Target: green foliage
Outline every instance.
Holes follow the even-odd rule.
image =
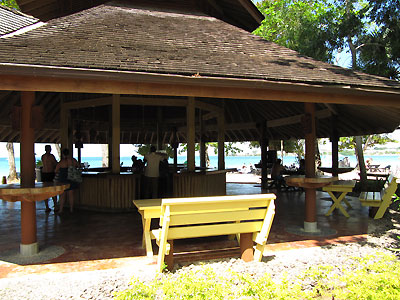
[[[224,146],[225,155],[230,155],[234,156],[241,152],[242,152],[242,150],[234,145],[234,143],[230,142],[226,142],[225,141]],[[206,148],[210,147],[213,148],[214,154],[217,154],[218,152],[218,143],[216,142],[210,142],[206,143]],[[182,150],[180,150],[180,153],[184,153],[187,152],[187,144],[182,144]],[[197,142],[195,145],[195,151],[199,151],[200,147],[200,146]]]
[[[12,8],[19,10],[19,8],[15,0],[0,0],[0,5],[6,6]]]
[[[137,152],[141,155],[143,156],[149,153],[150,153],[150,149],[152,145],[150,144],[137,144],[134,146],[138,147],[138,148]],[[164,149],[170,159],[171,158],[173,157],[173,149],[172,147],[168,145],[164,145]]]
[[[333,26],[337,20],[337,8],[332,4],[327,1],[313,1],[301,0],[297,1],[285,0],[265,0],[258,4],[259,10],[264,14],[265,18],[262,24],[254,33],[268,40],[297,51],[301,54],[323,61],[333,61],[333,50],[336,48],[337,26]]]
[[[360,40],[363,46],[360,55],[360,62],[364,71],[371,74],[381,75],[387,77],[398,80],[400,80],[400,0],[374,0],[372,1],[368,1],[370,10],[369,13],[370,19],[373,20],[373,29],[368,34]]]
[[[376,134],[372,135],[362,136],[362,140],[363,148],[364,152],[368,148],[374,147],[376,145],[383,145],[390,142],[396,142],[396,141],[392,139],[386,134]],[[356,142],[355,141],[355,137],[341,137],[339,141],[339,151],[342,151],[350,149],[355,149]]]
[[[199,270],[173,273],[161,274],[155,279],[145,284],[137,279],[133,280],[129,289],[118,293],[114,298],[118,300],[141,299],[346,299],[350,300],[377,299],[400,299],[400,263],[395,256],[381,253],[361,258],[351,258],[349,266],[341,268],[330,266],[318,266],[312,267],[297,277],[294,281],[290,281],[285,278],[279,282],[274,282],[268,273],[257,279],[245,273],[239,273],[229,270],[218,274],[209,267],[203,267]]]

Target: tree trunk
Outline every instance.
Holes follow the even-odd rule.
[[[363,189],[366,185],[367,180],[366,169],[364,161],[363,149],[362,144],[362,140],[361,136],[357,136],[355,137],[356,145],[356,154],[358,159],[358,163],[360,171],[360,176],[361,188]]]
[[[13,143],[9,143],[9,141],[6,145],[6,146],[8,153],[9,168],[9,172],[8,181],[12,181],[17,179],[16,167],[15,162],[14,150]]]
[[[108,167],[109,158],[108,145],[109,144],[103,144],[101,145],[102,159],[102,167]]]
[[[58,154],[59,159],[60,161],[62,156],[60,144],[55,144],[55,147]]]
[[[208,152],[208,143],[205,143],[205,157],[206,167],[208,168],[210,165],[210,160]]]

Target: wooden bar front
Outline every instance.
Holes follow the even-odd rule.
[[[219,171],[197,172],[184,172],[178,173],[173,175],[173,197],[186,197],[209,196],[217,196],[226,195],[226,170],[217,170]]]
[[[113,211],[126,210],[133,208],[132,200],[140,198],[140,193],[141,175],[138,175],[130,173],[123,173],[117,174],[107,173],[87,172],[82,174],[83,180],[79,188],[79,201],[77,205],[82,208]]]

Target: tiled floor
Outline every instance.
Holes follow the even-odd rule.
[[[22,266],[4,261],[0,261],[0,278],[18,276],[31,273],[62,272],[83,271],[89,270],[115,268],[125,265],[133,264],[139,260],[148,264],[154,264],[154,259],[150,260],[144,256],[145,252],[141,247],[141,240],[142,228],[140,215],[136,212],[124,213],[102,213],[76,210],[73,214],[67,212],[60,217],[51,212],[46,214],[43,202],[37,202],[37,233],[39,245],[42,249],[54,245],[61,246],[66,250],[64,254],[54,259],[38,264]],[[349,210],[350,218],[346,218],[336,210],[329,218],[324,215],[331,205],[327,193],[317,192],[317,216],[319,226],[327,226],[336,230],[337,234],[325,237],[308,237],[291,234],[286,231],[287,226],[303,225],[304,205],[304,192],[283,192],[277,194],[276,207],[276,213],[269,238],[267,251],[277,251],[297,248],[319,246],[334,243],[342,243],[362,240],[367,232],[368,226],[368,209],[362,207],[356,198],[348,198],[353,208]],[[225,237],[213,238],[195,239],[188,241],[175,241],[176,262],[182,261],[220,257],[238,256],[239,252],[236,242],[229,240]],[[20,204],[7,202],[0,200],[0,253],[13,249],[18,249],[20,241]],[[245,194],[260,193],[260,188],[251,184],[227,184],[227,194]],[[188,254],[191,250],[196,253]]]

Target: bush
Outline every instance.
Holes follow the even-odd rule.
[[[257,279],[252,277],[248,274],[242,274],[229,270],[221,274],[216,274],[212,268],[204,266],[199,270],[165,274],[161,274],[151,282],[145,283],[135,278],[131,283],[132,287],[115,295],[115,299],[119,300],[140,299],[265,299],[344,299],[348,300],[357,299],[388,299],[400,299],[400,263],[395,256],[377,253],[376,255],[363,258],[352,258],[350,264],[345,267],[339,269],[332,266],[321,266],[311,267],[292,282],[285,280],[274,282],[268,273]]]

